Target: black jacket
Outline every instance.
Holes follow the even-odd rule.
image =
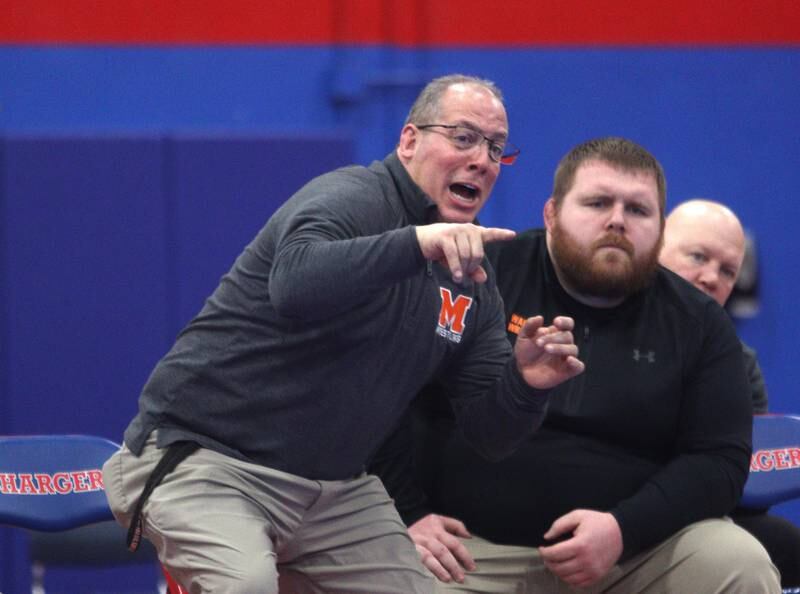
[[[587,371],[553,390],[543,426],[513,455],[499,463],[488,463],[475,454],[460,436],[435,385],[422,395],[416,406],[414,447],[417,469],[427,500],[413,486],[403,453],[402,433],[386,446],[373,468],[382,475],[407,522],[412,522],[431,510],[461,519],[474,532],[494,542],[532,546],[544,544],[542,536],[557,517],[579,508],[609,511],[617,518],[623,534],[623,559],[652,546],[692,522],[729,513],[737,503],[747,476],[751,446],[751,399],[742,359],[742,349],[729,318],[719,305],[668,270],[660,268],[652,286],[611,309],[586,307],[569,296],[558,282],[546,247],[544,230],[522,232],[514,241],[488,247],[504,301],[510,339],[515,340],[515,320],[543,313],[548,324],[556,314],[575,318],[575,338]]]

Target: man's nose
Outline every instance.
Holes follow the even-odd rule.
[[[711,265],[706,265],[703,269],[699,278],[699,282],[704,286],[712,290],[716,288],[719,281],[719,274],[715,266]]]
[[[625,230],[625,215],[624,204],[619,203],[615,203],[610,210],[606,226],[606,229],[621,232]]]
[[[469,168],[484,171],[496,164],[489,156],[489,145],[484,139],[471,148]]]

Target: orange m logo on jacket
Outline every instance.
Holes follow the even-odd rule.
[[[440,293],[442,301],[441,307],[439,315],[438,325],[441,330],[445,330],[449,328],[451,332],[460,336],[464,331],[466,314],[474,300],[470,297],[462,295],[458,295],[454,302],[452,294],[449,289],[440,287]]]

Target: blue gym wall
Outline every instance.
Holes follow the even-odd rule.
[[[650,149],[665,165],[669,205],[699,194],[729,203],[756,238],[760,265],[760,309],[754,318],[737,322],[743,338],[758,350],[775,412],[800,412],[795,392],[800,376],[793,352],[800,325],[793,298],[800,293],[798,224],[800,214],[800,45],[793,43],[753,45],[568,46],[411,47],[391,44],[325,44],[163,45],[16,43],[0,44],[0,433],[93,433],[119,441],[149,371],[243,247],[282,201],[312,176],[349,162],[367,163],[392,149],[407,108],[426,79],[455,71],[490,77],[505,91],[513,141],[524,150],[516,166],[504,170],[481,222],[519,229],[539,225],[556,161],[575,143],[600,135],[626,135]],[[24,592],[28,586],[21,536],[6,530],[0,532],[0,592]],[[788,504],[778,510],[800,522],[800,506]],[[145,588],[132,578],[130,588]]]

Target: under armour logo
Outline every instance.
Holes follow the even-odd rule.
[[[655,355],[654,351],[649,351],[645,354],[642,354],[639,349],[633,349],[633,360],[638,362],[642,359],[646,359],[650,363],[655,363]]]

